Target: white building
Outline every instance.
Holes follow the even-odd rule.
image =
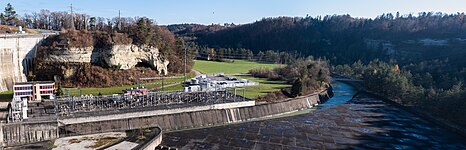
[[[21,99],[28,99],[26,100],[31,101],[38,100],[39,101],[43,99],[54,99],[55,82],[20,82],[15,84],[13,87],[14,91],[14,97],[18,97]]]
[[[210,76],[202,75],[195,78],[192,78],[190,82],[190,86],[186,87],[185,87],[184,91],[186,92],[207,91],[211,91],[222,90],[227,88],[238,87],[251,86],[255,86],[260,85],[256,82],[253,82],[245,79],[241,79],[239,80],[235,78],[229,77],[222,74]]]

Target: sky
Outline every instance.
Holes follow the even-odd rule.
[[[450,13],[464,12],[466,9],[466,0],[319,0],[321,1],[313,0],[0,0],[0,7],[2,11],[7,3],[11,3],[19,15],[27,13],[38,12],[42,9],[47,9],[53,11],[69,11],[69,5],[73,3],[74,11],[78,13],[84,13],[94,16],[110,18],[118,16],[119,9],[122,17],[140,17],[144,16],[153,19],[160,25],[188,23],[208,24],[217,23],[230,23],[241,24],[250,23],[265,17],[290,16],[292,17],[319,16],[338,14],[348,14],[354,17],[374,18],[384,13],[394,13],[398,12],[405,14],[423,12],[439,12]]]

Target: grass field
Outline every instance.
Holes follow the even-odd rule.
[[[98,95],[100,91],[101,95],[110,95],[120,93],[122,93],[122,90],[133,88],[137,87],[137,85],[127,85],[125,86],[112,87],[104,88],[80,88],[82,96],[83,95],[89,95],[87,94]],[[146,82],[142,81],[140,86],[143,86],[147,88],[157,88],[162,86],[162,84],[161,80],[157,80],[159,81],[154,81]],[[181,82],[185,79],[183,78],[180,78],[176,79],[165,79],[164,82],[165,85],[173,84]],[[70,90],[70,95],[75,96],[80,94],[76,92],[78,88],[65,88],[64,87],[63,92],[67,93],[65,91],[66,89]],[[184,88],[181,86],[183,85],[179,84],[177,85],[165,88],[164,90],[180,90]],[[188,75],[187,73],[187,79],[192,78],[196,75],[193,73],[189,73]],[[182,74],[180,74],[176,76],[182,76]]]
[[[251,69],[264,67],[267,68],[273,68],[281,66],[277,64],[266,64],[242,60],[236,60],[232,63],[226,62],[216,62],[212,61],[196,60],[195,62],[194,69],[206,74],[214,73],[237,74],[242,73],[246,73]],[[257,82],[260,84],[259,86],[245,87],[246,91],[245,93],[246,97],[251,98],[255,98],[260,95],[264,95],[270,92],[279,90],[281,88],[287,87],[291,86],[282,82],[268,81],[266,79],[250,77],[246,76],[242,76],[238,78],[242,78]],[[137,85],[127,85],[123,86],[104,88],[81,88],[81,94],[84,95],[90,94],[94,95],[98,95],[100,93],[103,95],[109,95],[118,93],[122,93],[122,90],[137,87]],[[141,85],[142,86],[149,88],[161,87],[161,81],[142,82]],[[13,91],[8,91],[0,93],[0,100],[5,100],[10,101],[12,96]],[[182,90],[183,88],[181,84],[171,86],[164,89],[165,91],[172,90]],[[185,80],[183,79],[165,79],[165,85],[171,84]],[[77,88],[63,88],[65,93],[65,89],[70,90],[70,95],[76,96],[80,93],[75,92]],[[188,74],[188,79],[194,77],[194,73]]]
[[[137,87],[137,85],[125,85],[127,86],[122,86],[103,88],[80,88],[82,96],[83,95],[87,95],[91,94],[94,95],[98,95],[100,91],[101,95],[110,95],[120,93],[122,93],[122,90],[133,88]],[[13,90],[8,90],[10,91],[0,92],[0,102],[10,102],[13,96]],[[143,81],[140,85],[149,88],[157,88],[161,87],[162,83],[159,79],[158,81],[153,81],[145,83]],[[181,78],[177,79],[165,79],[164,81],[165,85],[167,85],[181,82],[185,79],[184,78]],[[183,86],[180,84],[176,84],[178,85],[171,86],[164,88],[164,91],[179,90],[183,89]],[[64,93],[66,89],[67,90],[71,91],[68,93],[72,96],[76,96],[80,94],[77,92],[77,88],[62,88]],[[188,79],[193,77],[196,75],[193,73],[189,73],[187,76]],[[182,76],[182,74],[180,74],[176,76]]]
[[[204,74],[219,73],[232,74],[247,73],[249,70],[257,68],[273,68],[281,66],[278,64],[271,64],[259,63],[250,61],[242,60],[234,60],[234,62],[220,62],[210,61],[200,60],[196,60],[194,66],[194,70],[197,70]]]
[[[269,81],[263,78],[256,78],[248,76],[240,76],[242,77],[237,77],[240,78],[247,79],[251,81],[258,82],[259,84],[259,86],[249,86],[245,87],[245,97],[253,99],[253,98],[257,98],[258,96],[265,95],[270,92],[277,91],[283,88],[289,87],[292,85],[287,84],[283,81]]]
[[[0,102],[10,102],[12,100],[13,94],[13,90],[9,90],[9,91],[0,92]]]
[[[254,62],[243,60],[236,60],[232,63],[228,62],[218,62],[212,61],[196,60],[194,65],[194,69],[199,71],[204,74],[219,73],[232,74],[247,73],[249,70],[257,68],[268,68],[272,69],[273,68],[279,67],[282,65],[274,64],[267,64]],[[238,78],[242,78],[250,80],[259,83],[259,86],[253,86],[245,87],[245,96],[248,98],[255,98],[261,95],[266,95],[267,93],[280,90],[281,88],[290,87],[290,85],[283,82],[278,81],[269,81],[263,78],[256,78],[248,76],[238,76]],[[241,94],[243,93],[238,93]]]

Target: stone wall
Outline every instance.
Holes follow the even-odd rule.
[[[27,81],[26,75],[33,67],[33,62],[35,57],[36,51],[36,46],[44,39],[49,35],[0,35],[0,92],[11,90],[15,82],[23,82]]]
[[[15,146],[20,145],[37,142],[50,140],[58,138],[58,124],[55,120],[51,122],[47,122],[31,123],[26,122],[24,123],[17,123],[1,124],[0,133],[1,137],[0,141],[2,142],[3,146]]]

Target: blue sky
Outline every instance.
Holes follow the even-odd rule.
[[[20,0],[0,0],[0,6],[2,11],[7,3],[12,3],[18,13],[22,15],[25,13],[37,12],[42,9],[48,9],[54,11],[67,11],[70,4],[73,4],[77,13],[85,13],[94,16],[100,16],[108,18],[114,17],[118,15],[118,10],[121,10],[122,16],[128,17],[141,16],[145,16],[154,19],[159,24],[194,23],[206,24],[217,23],[232,23],[241,24],[253,22],[264,17],[289,16],[296,16],[303,17],[307,15],[313,16],[339,14],[350,14],[351,16],[360,17],[373,18],[383,13],[395,13],[398,11],[402,14],[415,13],[425,11],[439,11],[449,13],[464,12],[466,8],[466,1],[462,0],[323,0],[319,1],[313,0],[123,0]]]

